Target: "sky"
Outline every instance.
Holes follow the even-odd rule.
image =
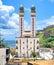
[[[19,36],[20,32],[19,34],[19,9],[20,5],[23,5],[24,7],[24,13],[25,11],[24,20],[24,26],[25,24],[24,29],[25,31],[27,28],[30,29],[30,20],[31,18],[30,13],[30,9],[33,4],[36,8],[36,19],[35,17],[36,21],[36,25],[35,23],[36,28],[34,29],[39,30],[41,30],[47,26],[52,25],[54,24],[54,0],[0,0],[0,31],[5,39],[6,40],[15,40],[16,37]]]

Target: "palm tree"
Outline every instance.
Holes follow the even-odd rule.
[[[32,57],[34,58],[40,55],[39,52],[32,51],[31,54]],[[35,59],[34,60],[35,62]]]

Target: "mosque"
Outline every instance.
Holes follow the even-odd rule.
[[[36,38],[35,35],[36,34],[35,29],[35,24],[36,20],[35,19],[36,15],[36,11],[34,10],[36,10],[34,5],[33,7],[32,5],[30,13],[31,17],[31,22],[30,20],[31,24],[31,30],[26,29],[28,30],[24,30],[24,7],[21,5],[19,9],[19,23],[20,25],[19,26],[20,30],[19,28],[20,32],[20,36],[18,37],[16,37],[16,53],[17,53],[19,58],[27,57],[25,58],[31,57],[32,50],[33,51],[38,52],[39,50],[39,38]]]

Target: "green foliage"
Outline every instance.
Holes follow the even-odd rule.
[[[33,51],[31,54],[31,56],[36,57],[36,53]]]
[[[33,57],[39,56],[39,52],[36,52],[32,51],[31,54],[32,58]]]
[[[15,50],[10,50],[11,55],[13,56],[17,53],[16,52]]]
[[[43,33],[41,33],[37,32],[36,35],[37,38],[41,38],[43,35]]]
[[[15,56],[16,57],[18,57],[18,53],[16,51]]]
[[[7,45],[3,43],[0,43],[0,48],[4,48],[8,46]]]
[[[40,32],[36,33],[36,36],[40,35],[39,34],[39,33]]]
[[[2,38],[1,32],[0,34],[0,48],[3,48],[8,47],[6,43],[5,45],[4,38]]]
[[[51,42],[54,41],[54,37],[49,37],[48,39],[47,37],[47,42]]]
[[[42,47],[51,48],[52,46],[53,45],[46,43],[42,45],[44,46]]]
[[[39,38],[40,47],[45,47],[49,48],[54,47],[54,32],[51,30],[54,30],[54,28],[48,28],[43,31],[45,32],[40,33],[42,32],[37,32],[36,35],[37,38]]]
[[[54,30],[54,27],[49,27],[51,28],[47,28],[47,30]]]
[[[39,43],[41,44],[45,43],[45,39],[41,38],[39,38]]]
[[[34,59],[35,62],[35,57],[40,56],[39,52],[32,51],[31,54],[31,55]]]
[[[50,25],[52,26],[48,26],[48,27],[44,29],[43,36],[43,38],[48,38],[52,36],[53,38],[54,36],[54,25]]]

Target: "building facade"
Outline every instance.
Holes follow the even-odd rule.
[[[24,7],[22,6],[20,6],[19,16],[19,20],[20,26],[19,25],[20,29],[20,37],[16,37],[16,51],[18,55],[18,57],[23,57],[21,58],[26,57],[31,57],[31,52],[33,51],[38,52],[39,50],[39,38],[36,38],[35,35],[35,19],[36,15],[35,6],[33,6],[32,5],[30,14],[31,16],[31,30],[25,30],[24,32]]]
[[[6,63],[9,59],[9,48],[0,48],[0,65],[6,65]]]

